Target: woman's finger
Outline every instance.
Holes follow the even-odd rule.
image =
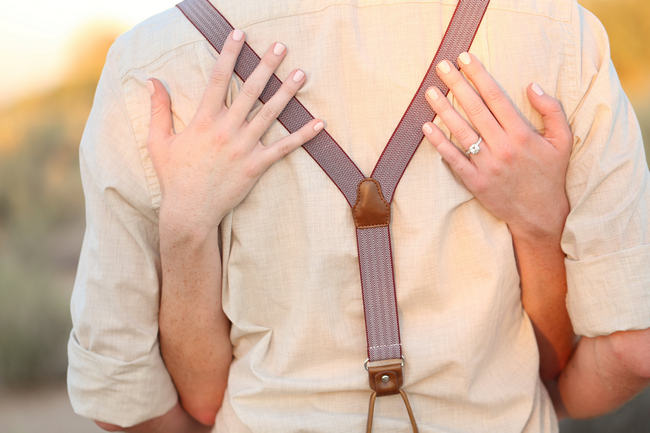
[[[511,131],[520,128],[529,128],[528,124],[521,118],[521,116],[508,97],[498,84],[481,63],[474,55],[464,52],[459,56],[458,61],[462,71],[474,85],[480,94],[482,99],[504,130]]]
[[[464,77],[449,61],[444,60],[437,65],[437,72],[439,76],[448,87],[458,101],[463,110],[467,115],[471,123],[476,127],[479,132],[488,142],[493,143],[498,142],[497,138],[501,135],[503,130],[481,98]]]
[[[260,168],[263,172],[274,163],[309,141],[322,131],[325,125],[321,119],[312,119],[296,131],[269,145],[264,147],[260,142],[257,149],[259,157],[258,158]]]
[[[242,133],[245,142],[249,142],[256,143],[263,134],[268,130],[271,125],[277,118],[291,99],[305,82],[305,74],[301,69],[292,71],[275,94],[266,102],[251,121],[243,127]]]
[[[528,97],[533,108],[541,114],[544,126],[544,137],[554,146],[560,150],[565,151],[570,150],[573,143],[571,131],[561,104],[558,100],[546,94],[537,83],[532,83],[527,90]]]
[[[173,134],[172,129],[172,125],[171,104],[169,96],[163,84],[158,79],[148,79],[147,86],[151,95],[151,116],[148,143],[152,145],[163,142]]]
[[[228,36],[219,55],[215,66],[210,76],[208,84],[199,106],[198,113],[203,113],[213,118],[225,107],[225,100],[230,82],[234,69],[237,60],[245,41],[245,35],[243,31],[235,29]]]
[[[469,123],[459,114],[449,101],[436,86],[432,86],[427,91],[425,95],[430,105],[447,127],[452,135],[456,138],[460,147],[463,151],[467,151],[472,144],[478,142],[479,136]],[[488,148],[487,143],[482,143],[482,148]]]
[[[469,188],[473,185],[478,173],[477,167],[452,143],[447,138],[443,132],[436,125],[431,122],[427,122],[422,126],[422,130],[429,142],[431,142],[451,168],[461,179],[464,184]]]
[[[240,91],[228,111],[227,117],[232,122],[238,126],[242,124],[250,112],[255,103],[268,83],[269,79],[286,55],[286,48],[284,44],[277,42],[269,47],[257,66],[244,83]]]

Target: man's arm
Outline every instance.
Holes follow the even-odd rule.
[[[585,337],[581,339],[573,356],[559,378],[558,386],[554,393],[559,416],[568,416],[572,418],[587,418],[602,415],[619,407],[650,384],[650,328],[646,330],[617,332],[609,335],[592,338]]]
[[[567,284],[567,306],[575,332],[582,336],[573,356],[560,376],[556,396],[565,405],[568,416],[582,418],[601,415],[623,404],[647,385],[650,374],[650,267],[650,183],[640,128],[631,106],[621,86],[611,60],[606,32],[598,20],[575,3],[573,17],[576,31],[576,65],[572,70],[581,71],[574,97],[575,107],[569,118],[575,138],[573,152],[567,173],[567,192],[572,207],[563,232],[562,247],[566,254]]]
[[[97,426],[107,431],[112,432],[123,431],[127,433],[167,433],[171,432],[194,433],[207,433],[211,431],[211,427],[200,424],[193,418],[177,403],[172,409],[163,415],[144,422],[131,427],[125,428],[112,424],[96,421]]]
[[[160,354],[158,340],[159,277],[158,270],[158,225],[138,146],[126,108],[123,85],[118,66],[125,40],[118,40],[110,50],[97,88],[93,105],[80,145],[80,167],[86,207],[86,228],[71,301],[71,315],[73,326],[68,345],[68,392],[73,409],[79,415],[103,422],[128,427],[162,415],[170,410],[177,401],[177,394]],[[143,85],[140,90],[147,95]]]

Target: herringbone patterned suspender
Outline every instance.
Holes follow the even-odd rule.
[[[490,0],[460,0],[436,54],[416,93],[389,140],[370,177],[365,176],[327,131],[323,130],[303,147],[338,187],[351,207],[356,229],[367,339],[368,365],[370,385],[373,390],[367,429],[371,429],[375,392],[377,396],[401,393],[408,409],[413,429],[417,429],[406,395],[401,389],[403,364],[390,237],[390,206],[397,186],[407,166],[423,138],[421,125],[436,118],[424,96],[427,88],[435,85],[446,95],[449,90],[435,73],[435,66],[445,58],[457,66],[456,60],[459,54],[469,49]],[[185,0],[176,5],[219,53],[228,35],[234,28],[224,16],[207,0]],[[291,134],[314,118],[295,96],[278,117],[279,121]],[[235,66],[235,73],[245,82],[261,59],[246,42]],[[265,104],[281,86],[280,80],[274,73],[259,98]]]

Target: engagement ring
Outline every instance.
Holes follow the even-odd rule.
[[[466,152],[465,151],[466,156],[475,155],[479,153],[480,149],[480,144],[482,141],[482,137],[479,136],[478,140],[470,146]]]

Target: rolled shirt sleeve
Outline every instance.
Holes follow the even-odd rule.
[[[640,128],[630,103],[622,89],[610,57],[607,35],[601,24],[590,12],[578,7],[576,13],[579,24],[577,70],[579,95],[575,110],[569,119],[575,136],[574,148],[567,174],[567,192],[571,205],[571,211],[567,219],[562,244],[565,251],[568,289],[567,306],[576,333],[588,337],[609,334],[616,331],[650,328],[650,237],[648,172]]]
[[[177,400],[177,394],[160,354],[158,338],[159,280],[158,225],[148,185],[125,105],[124,93],[116,65],[117,50],[114,45],[110,51],[96,91],[92,109],[84,131],[80,147],[80,168],[86,203],[86,227],[79,264],[71,301],[72,329],[68,345],[68,390],[73,409],[78,414],[92,419],[127,427],[163,414],[173,407]]]

